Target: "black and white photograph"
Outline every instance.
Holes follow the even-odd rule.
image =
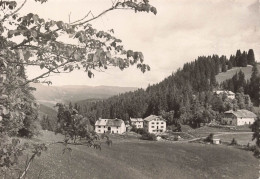
[[[0,179],[260,179],[260,0],[0,0]]]

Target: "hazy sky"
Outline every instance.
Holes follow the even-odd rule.
[[[253,48],[258,62],[260,59],[260,14],[247,7],[257,0],[149,0],[157,8],[158,14],[136,13],[129,11],[116,10],[105,15],[93,24],[96,28],[107,30],[113,28],[116,36],[122,39],[125,47],[133,50],[142,51],[145,57],[145,62],[150,65],[151,71],[144,74],[134,67],[122,71],[115,69],[111,69],[103,73],[95,73],[95,77],[90,80],[83,71],[78,71],[68,74],[64,74],[52,76],[53,85],[107,85],[120,86],[145,87],[149,84],[158,83],[177,69],[183,66],[185,62],[193,61],[197,56],[217,54],[230,56],[230,54],[235,54],[237,49],[246,50]],[[111,0],[50,0],[46,3],[42,5],[34,2],[30,0],[21,13],[25,13],[33,10],[34,13],[38,13],[41,17],[67,21],[70,13],[72,21],[83,17],[91,9],[94,15],[111,6]],[[35,76],[38,70],[30,69],[28,71],[29,78]]]

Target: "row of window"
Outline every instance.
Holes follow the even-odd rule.
[[[151,128],[155,128],[155,126],[151,126]],[[164,126],[161,126],[161,128],[164,128]]]
[[[102,126],[98,126],[98,128],[102,128]],[[115,127],[118,129],[120,127]],[[106,128],[106,126],[103,127]]]
[[[101,132],[101,130],[98,130],[98,132]],[[114,131],[111,132],[114,133]],[[118,131],[115,132],[118,133]],[[105,130],[104,133],[106,132]]]
[[[155,124],[153,121],[151,124]],[[159,124],[159,122],[156,122],[156,124]],[[164,124],[164,122],[161,122],[161,124]]]

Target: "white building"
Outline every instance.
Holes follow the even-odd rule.
[[[147,117],[144,120],[144,127],[146,131],[150,133],[154,133],[165,132],[166,130],[166,120],[164,119],[160,116],[151,115]]]
[[[226,94],[228,98],[233,99],[235,99],[235,93],[234,93],[231,91],[217,90],[213,92],[218,95],[221,94]]]
[[[239,110],[235,111],[231,110],[230,111],[226,111],[224,114],[224,118],[222,119],[222,123],[228,125],[232,125],[236,126],[247,125],[245,124],[251,125],[256,120],[257,116],[253,112],[246,110]]]
[[[95,132],[98,133],[104,133],[109,132],[113,134],[114,133],[122,134],[122,133],[126,132],[126,126],[123,120],[121,119],[100,119],[96,121],[95,126]]]
[[[143,128],[143,126],[144,120],[141,118],[130,118],[130,122],[132,126],[136,126],[136,128]]]

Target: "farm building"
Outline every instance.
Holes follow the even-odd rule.
[[[235,111],[231,110],[230,111],[226,111],[224,114],[224,118],[222,119],[222,123],[228,125],[230,125],[239,126],[248,124],[249,125],[253,123],[257,117],[253,112],[246,110],[239,110]]]
[[[231,99],[235,99],[235,93],[234,93],[231,91],[217,90],[213,92],[217,95],[223,94],[227,95],[227,97]]]
[[[130,122],[132,126],[136,126],[136,128],[143,128],[143,126],[144,120],[141,118],[130,118]]]
[[[164,132],[166,131],[166,120],[164,119],[160,116],[151,115],[147,117],[144,120],[144,128],[147,132],[151,133],[155,133]]]
[[[95,132],[100,133],[106,133],[106,132],[122,134],[122,133],[126,132],[126,126],[123,120],[121,119],[101,119],[100,117],[100,119],[96,121],[95,126]]]

